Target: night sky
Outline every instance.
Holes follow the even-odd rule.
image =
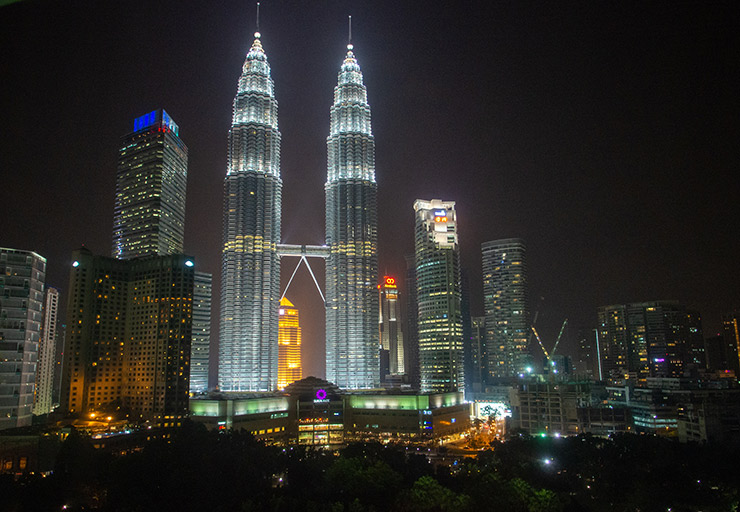
[[[564,317],[574,326],[594,327],[598,305],[675,298],[702,311],[706,336],[718,332],[721,314],[740,306],[739,152],[740,20],[733,2],[542,2],[262,1],[260,30],[274,79],[282,138],[283,242],[321,245],[324,235],[324,190],[329,111],[347,40],[347,15],[353,15],[353,41],[372,107],[379,203],[379,257],[381,274],[405,274],[404,255],[413,251],[413,200],[438,198],[457,201],[463,267],[469,276],[473,314],[482,315],[481,242],[518,236],[527,242],[531,311],[539,311],[538,330],[551,346]],[[66,290],[71,252],[83,244],[97,254],[110,254],[115,175],[120,138],[132,130],[134,117],[164,107],[180,127],[180,135],[190,150],[185,247],[200,269],[214,273],[214,342],[217,338],[223,181],[233,100],[241,67],[256,30],[253,1],[59,2],[31,0],[0,7],[0,246],[33,250],[48,258],[47,284]],[[306,271],[302,270],[287,295],[301,311],[304,334],[304,375],[323,376],[323,307]],[[296,260],[283,260],[283,283],[287,282]]]

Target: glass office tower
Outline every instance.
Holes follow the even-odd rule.
[[[280,300],[279,317],[279,355],[278,378],[278,388],[283,389],[290,384],[294,382],[302,379],[301,338],[300,318],[299,311],[286,297]]]
[[[399,292],[395,277],[385,275],[378,287],[379,291],[379,306],[380,310],[379,325],[380,346],[382,350],[387,352],[388,358],[387,374],[395,375],[402,375],[406,373],[405,366],[404,339],[400,319]]]
[[[209,386],[209,373],[211,329],[212,274],[196,271],[194,277],[192,328],[192,337],[190,367],[190,393],[198,393],[207,391]]]
[[[456,211],[454,201],[428,200],[416,200],[414,204],[415,218],[415,253],[418,320],[418,338],[421,392],[439,392],[462,391],[464,386],[463,335],[462,330],[460,262]]]
[[[280,136],[277,119],[278,106],[274,96],[274,85],[259,33],[257,33],[244,63],[233,105],[232,126],[229,135],[227,175],[225,179],[219,362],[219,386],[222,391],[271,391],[277,388],[278,360],[278,308],[280,296],[280,261],[276,244],[280,243],[282,181],[280,177]]]
[[[348,50],[339,74],[330,116],[330,133],[327,139],[328,169],[326,186],[326,242],[331,251],[326,264],[326,374],[328,380],[345,389],[375,388],[379,385],[378,318],[378,302],[376,292],[378,276],[377,243],[377,188],[375,177],[374,139],[371,128],[371,113],[361,71],[353,52],[352,45],[348,45]]]
[[[179,136],[179,128],[165,110],[159,109],[134,119],[134,131],[123,138],[119,154],[115,199],[112,256],[119,259],[128,259],[149,254],[165,255],[183,252],[188,151]]]

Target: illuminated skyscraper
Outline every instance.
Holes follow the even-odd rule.
[[[232,126],[229,135],[227,175],[225,179],[219,362],[219,386],[222,391],[271,391],[277,388],[278,366],[278,308],[280,296],[280,262],[277,245],[280,241],[281,216],[280,137],[277,118],[278,106],[274,96],[274,84],[258,32],[244,63],[233,105]]]
[[[388,352],[388,373],[392,375],[405,375],[405,363],[404,342],[400,319],[399,294],[395,277],[385,276],[379,286],[380,311],[379,322],[380,344],[381,350]]]
[[[34,252],[0,247],[0,299],[0,430],[31,425],[38,350],[42,320],[42,310],[46,265],[46,259]]]
[[[196,271],[194,275],[192,334],[191,356],[190,363],[190,393],[207,392],[209,384],[209,373],[211,328],[212,274]]]
[[[189,369],[191,350],[194,261],[186,255],[152,256],[124,261],[91,254],[89,250],[83,248],[74,252],[70,278],[67,318],[69,325],[64,356],[61,401],[61,409],[69,414],[127,413],[131,421],[148,421],[161,426],[177,426],[188,413]]]
[[[462,328],[460,263],[455,202],[434,199],[430,201],[416,200],[414,204],[415,216],[415,253],[418,320],[418,337],[421,390],[427,392],[463,391],[464,385],[464,372]]]
[[[487,376],[491,379],[513,377],[523,372],[530,363],[528,344],[530,329],[527,301],[527,275],[525,255],[526,250],[523,240],[514,238],[486,242],[482,244],[483,283],[486,335]]]
[[[278,355],[279,360],[278,367],[278,388],[281,389],[294,382],[302,379],[301,344],[301,331],[299,319],[299,311],[286,297],[280,300],[279,317],[279,335],[278,340],[279,344]]]
[[[115,200],[112,256],[122,260],[150,254],[165,255],[183,252],[188,149],[179,137],[179,128],[164,110],[159,109],[135,119],[133,132],[123,137],[119,155]]]
[[[331,250],[326,265],[326,375],[328,380],[345,389],[373,388],[379,385],[378,328],[378,304],[375,286],[378,280],[377,243],[377,188],[375,177],[374,139],[371,128],[371,113],[361,71],[352,49],[352,45],[348,45],[348,50],[340,71],[331,109],[330,133],[327,139],[328,155],[328,172],[326,186],[326,241]]]
[[[52,391],[53,393],[57,332],[57,326],[59,303],[59,291],[55,288],[47,288],[43,311],[43,321],[39,345],[36,378],[36,385],[33,410],[33,415],[42,415],[52,413],[53,406]]]

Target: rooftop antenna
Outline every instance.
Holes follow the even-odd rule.
[[[256,7],[256,30],[255,37],[260,37],[259,26],[259,14],[260,2],[257,2]]]
[[[352,17],[350,14],[348,17],[348,49],[352,49]]]

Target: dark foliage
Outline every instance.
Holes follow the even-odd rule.
[[[671,510],[676,511],[720,511],[737,509],[739,486],[734,469],[739,454],[720,448],[682,444],[649,436],[619,436],[609,440],[584,436],[558,439],[518,437],[451,467],[436,467],[416,450],[370,443],[351,445],[338,453],[295,447],[281,448],[266,446],[244,432],[213,433],[189,423],[167,440],[151,441],[142,452],[116,457],[94,449],[88,439],[73,432],[63,444],[53,476],[28,475],[16,480],[4,475],[0,479],[3,511],[47,510],[66,510],[145,511],[153,510],[204,511],[387,511],[431,512],[497,510],[530,512]]]

